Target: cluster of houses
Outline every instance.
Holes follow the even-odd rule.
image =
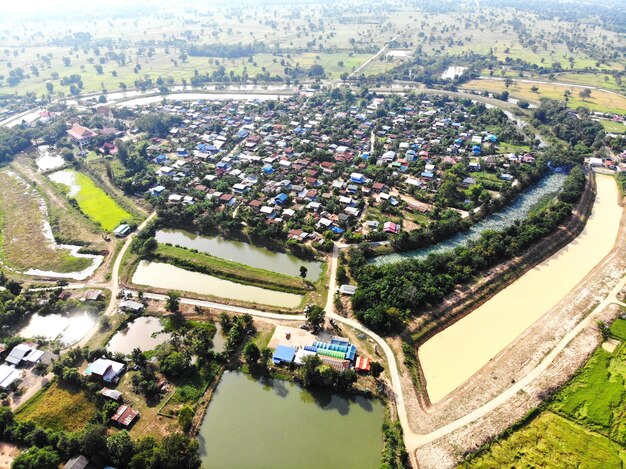
[[[105,387],[117,384],[125,371],[125,364],[106,358],[102,357],[89,364],[84,372],[84,375],[106,386],[98,392],[103,396],[116,402],[121,403],[116,412],[110,419],[112,422],[124,428],[129,428],[139,416],[139,412],[132,408],[130,405],[122,403],[123,397],[121,392]]]
[[[43,360],[49,362],[52,356],[49,352],[39,350],[37,344],[28,342],[24,342],[15,346],[9,351],[5,358],[4,363],[0,365],[0,390],[6,390],[10,388],[12,384],[16,383],[22,379],[26,371],[34,365]],[[0,355],[4,355],[8,349],[4,344],[0,344]]]
[[[461,103],[452,100],[437,104],[427,100],[407,100],[392,111],[385,108],[385,98],[374,98],[365,108],[330,98],[324,100],[295,96],[269,106],[266,102],[206,101],[153,105],[153,110],[168,113],[181,119],[181,123],[171,129],[167,138],[153,138],[147,151],[160,181],[148,191],[163,204],[184,206],[196,204],[203,199],[215,199],[223,207],[244,207],[268,224],[281,224],[292,240],[305,241],[328,231],[340,234],[347,229],[358,230],[367,226],[367,205],[385,202],[425,213],[429,211],[428,201],[415,200],[408,207],[400,195],[412,187],[423,189],[427,193],[437,193],[443,171],[461,162],[470,171],[492,170],[497,172],[504,183],[514,179],[507,169],[514,165],[534,163],[534,155],[496,155],[498,137],[489,131],[472,128],[472,117]],[[375,228],[388,233],[395,233],[402,227],[387,224],[383,218]],[[461,183],[466,188],[475,182],[470,176]]]

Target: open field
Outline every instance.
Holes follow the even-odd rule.
[[[544,412],[520,430],[493,444],[484,452],[466,463],[461,464],[460,467],[490,468],[497,469],[505,467],[539,467],[620,468],[626,460],[626,451],[618,444],[603,436],[592,432],[551,412]]]
[[[36,190],[29,186],[25,181],[14,174],[4,170],[0,174],[0,215],[2,259],[7,265],[18,270],[25,270],[32,268],[49,271],[62,272],[69,272],[80,271],[92,265],[91,259],[73,257],[66,249],[55,249],[51,240],[44,235],[44,224],[47,220],[41,205],[43,201]]]
[[[96,412],[96,405],[88,400],[83,392],[73,392],[60,387],[57,383],[53,383],[49,388],[42,391],[20,408],[16,414],[17,420],[31,420],[44,427],[55,430],[80,431]]]
[[[282,289],[301,293],[307,289],[306,285],[302,279],[248,266],[243,264],[211,256],[207,254],[173,246],[160,244],[157,249],[156,254],[164,260],[176,264],[176,260],[184,262],[185,267],[196,267],[198,271],[226,279],[266,288],[271,287],[278,287]]]
[[[602,119],[600,122],[604,128],[606,132],[610,133],[621,134],[626,133],[626,126],[623,122],[611,121]]]
[[[626,96],[618,95],[599,90],[592,90],[590,98],[584,99],[580,98],[579,94],[581,87],[567,86],[551,83],[530,83],[515,81],[510,87],[506,87],[504,81],[499,80],[481,79],[479,80],[473,80],[463,85],[464,88],[472,90],[488,91],[494,93],[500,93],[504,91],[508,91],[511,97],[538,104],[542,97],[560,100],[564,100],[564,91],[570,91],[571,95],[568,106],[574,109],[581,106],[586,107],[593,111],[622,114],[626,112]],[[538,92],[531,91],[532,86],[537,86]]]

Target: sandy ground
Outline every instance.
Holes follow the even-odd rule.
[[[17,446],[7,443],[0,442],[0,469],[10,469],[13,459],[21,452],[17,447]]]
[[[620,341],[616,339],[610,339],[602,343],[602,348],[608,352],[612,354],[620,343]]]
[[[490,401],[534,369],[565,335],[575,327],[594,307],[598,305],[619,282],[626,268],[626,216],[623,215],[616,244],[611,253],[595,268],[561,301],[495,357],[482,369],[470,379],[441,401],[431,406],[419,399],[406,368],[401,366],[405,402],[412,429],[419,434],[427,434],[468,414]],[[594,321],[570,342],[543,374],[506,403],[472,423],[419,448],[416,453],[420,468],[444,468],[454,466],[466,452],[476,448],[508,427],[541,401],[542,396],[566,382],[587,359],[602,340]],[[621,313],[621,307],[612,304],[603,310],[599,319],[611,321]],[[399,341],[394,341],[394,349],[399,352]]]
[[[275,330],[273,335],[268,345],[268,348],[275,349],[277,345],[285,345],[297,348],[302,348],[307,345],[311,345],[320,338],[314,335],[309,331],[297,328],[282,325],[278,325]]]

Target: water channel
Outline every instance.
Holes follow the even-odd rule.
[[[307,279],[315,281],[319,278],[322,272],[322,263],[302,260],[288,253],[276,252],[244,242],[229,240],[215,236],[211,237],[198,235],[182,230],[163,229],[156,232],[156,239],[159,243],[177,245],[189,249],[195,249],[201,252],[217,257],[253,267],[296,277],[300,275],[300,267],[304,265],[307,269]]]
[[[216,390],[200,428],[199,438],[202,467],[208,469],[229,469],[264,468],[281,469],[356,468],[363,469],[380,467],[382,440],[383,404],[360,397],[348,398],[343,396],[320,391],[313,394],[293,383],[274,380],[271,385],[265,385],[242,373],[236,372],[224,375]]]
[[[300,305],[303,296],[233,282],[202,273],[190,271],[165,263],[141,261],[138,266],[132,278],[133,284],[144,285],[169,290],[176,290],[216,296],[229,299],[288,308],[294,308]]]
[[[153,350],[159,345],[166,342],[171,338],[171,334],[163,332],[164,328],[159,319],[155,317],[139,317],[128,324],[126,328],[116,333],[111,339],[107,345],[107,350],[114,353],[130,354],[135,348],[139,348],[143,352]]]
[[[427,383],[428,394],[433,403],[439,401],[469,378],[571,291],[612,249],[619,229],[622,209],[617,203],[618,193],[614,179],[610,176],[596,175],[597,193],[592,213],[584,229],[577,238],[546,260],[535,267],[467,316],[433,337],[420,347],[418,354]]]
[[[544,178],[521,194],[503,210],[492,214],[474,225],[466,232],[461,232],[437,244],[415,250],[385,255],[370,259],[369,262],[377,265],[381,265],[392,262],[398,262],[410,258],[424,258],[433,253],[441,253],[465,244],[469,241],[478,239],[484,231],[489,230],[500,231],[511,225],[516,221],[526,218],[533,208],[545,197],[559,192],[563,185],[566,175],[557,171]]]

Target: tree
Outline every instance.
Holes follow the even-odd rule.
[[[579,92],[579,96],[583,99],[587,99],[591,97],[591,89],[587,88],[586,88]]]
[[[12,468],[21,469],[57,469],[60,463],[60,456],[49,446],[42,448],[32,447],[17,456],[13,462]]]
[[[201,463],[199,455],[199,446],[197,441],[181,434],[175,433],[164,438],[161,444],[159,452],[159,467],[163,469],[194,469],[199,468]]]
[[[506,77],[504,81],[505,87],[508,88],[512,85],[514,84],[514,80],[512,78],[508,77]]]
[[[165,307],[167,311],[174,313],[178,312],[180,307],[180,295],[178,292],[174,291],[170,291],[167,296],[166,303]]]
[[[381,374],[384,369],[383,365],[378,362],[371,362],[370,369],[371,374],[376,378]]]
[[[539,91],[539,87],[535,85],[534,85],[530,87],[530,91],[534,93],[538,93]]]
[[[324,324],[325,316],[325,312],[323,308],[317,305],[314,305],[309,307],[307,311],[305,311],[305,316],[309,324],[314,327],[319,327]]]
[[[306,278],[308,271],[307,267],[303,266],[300,266],[300,276],[304,279]]]
[[[161,370],[166,376],[174,378],[178,378],[182,376],[187,372],[189,368],[190,362],[187,356],[183,353],[179,351],[174,351],[165,357],[161,360],[160,365]]]
[[[179,410],[177,419],[180,426],[184,432],[188,432],[190,429],[193,421],[194,413],[193,409],[189,405],[185,405]]]
[[[255,343],[250,341],[245,346],[243,350],[243,356],[247,363],[251,366],[257,365],[261,357],[261,353],[258,347]]]
[[[135,451],[135,446],[129,434],[126,430],[122,430],[107,437],[106,445],[112,463],[117,467],[127,467]]]

